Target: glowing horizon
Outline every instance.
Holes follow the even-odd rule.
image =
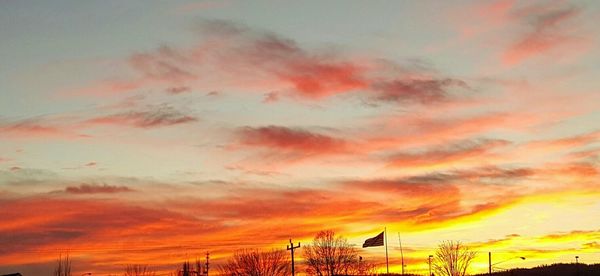
[[[407,272],[425,273],[428,257],[442,240],[459,240],[480,253],[471,268],[474,273],[487,271],[487,251],[505,268],[528,267],[559,262],[596,263],[600,256],[600,94],[596,22],[600,7],[595,1],[353,1],[307,2],[182,1],[92,1],[88,2],[8,1],[0,3],[0,54],[0,244],[0,274],[18,272],[49,276],[59,254],[70,253],[75,272],[121,273],[126,264],[146,264],[159,272],[173,271],[182,261],[203,258],[208,251],[215,266],[225,261],[237,248],[284,249],[290,238],[307,246],[318,231],[332,229],[358,246],[387,226],[391,272],[401,272],[397,233],[401,233]],[[383,248],[358,249],[367,261],[384,262]]]

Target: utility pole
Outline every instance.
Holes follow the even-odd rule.
[[[210,275],[209,274],[209,252],[207,252],[206,255],[205,271],[206,276]]]
[[[300,243],[299,241],[297,246],[294,246],[294,245],[291,239],[289,239],[290,245],[287,246],[287,250],[290,250],[291,252],[291,268],[292,276],[295,276],[294,256],[294,250],[300,247]]]
[[[489,275],[493,274],[492,273],[492,265],[491,256],[491,252],[488,252],[489,269]]]

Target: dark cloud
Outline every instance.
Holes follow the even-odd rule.
[[[401,167],[410,166],[425,166],[437,164],[451,163],[469,158],[479,157],[490,152],[492,150],[509,144],[509,141],[501,140],[477,139],[479,140],[467,140],[441,146],[440,147],[420,152],[406,152],[394,154],[388,158],[388,164],[391,166]]]
[[[135,205],[116,202],[112,200],[99,201],[93,200],[70,200],[42,197],[32,197],[20,199],[0,199],[0,216],[9,221],[15,222],[24,221],[16,225],[10,225],[0,229],[0,242],[4,245],[0,250],[0,257],[16,252],[28,252],[32,250],[42,250],[48,246],[55,248],[71,248],[75,253],[80,249],[86,250],[85,244],[98,246],[99,242],[135,240],[142,238],[148,238],[167,237],[166,232],[172,232],[179,228],[178,233],[192,233],[183,228],[194,225],[195,231],[214,228],[195,218],[174,212],[159,209],[135,206]],[[145,231],[137,231],[138,227],[148,226]],[[116,246],[113,250],[120,250]]]
[[[179,94],[186,93],[191,91],[191,88],[186,86],[178,86],[174,87],[170,87],[166,89],[166,92],[173,95]]]
[[[372,88],[373,89],[378,92],[373,98],[374,100],[388,102],[409,102],[432,103],[438,102],[444,100],[449,99],[449,90],[453,88],[468,88],[466,83],[462,80],[446,78],[444,79],[398,79],[373,83]]]
[[[302,129],[282,127],[280,126],[267,126],[265,127],[245,127],[238,130],[237,134],[242,145],[268,148],[280,150],[297,152],[309,154],[328,154],[344,152],[348,150],[348,142],[342,139]]]
[[[133,55],[129,60],[131,66],[142,74],[146,78],[155,80],[166,81],[170,83],[180,83],[186,81],[195,79],[195,73],[188,68],[186,68],[191,66],[189,56],[180,51],[166,46],[159,47],[159,49],[152,53],[141,53]]]
[[[131,126],[141,128],[149,128],[169,126],[188,123],[198,121],[196,117],[184,113],[170,106],[164,105],[160,106],[151,106],[147,110],[126,112],[93,118],[86,121],[89,124],[99,124],[120,125]]]
[[[600,243],[596,242],[598,241],[594,241],[592,242],[584,243],[583,246],[583,248],[588,249],[599,250],[600,248]]]
[[[206,96],[215,97],[222,95],[222,92],[218,91],[211,91],[207,93],[206,92]]]
[[[537,173],[535,169],[527,168],[503,168],[495,166],[486,166],[463,170],[454,170],[443,172],[439,172],[421,175],[407,177],[403,180],[410,183],[429,183],[433,184],[452,183],[498,183],[507,184],[522,180],[534,175]]]
[[[263,101],[263,103],[271,103],[279,101],[279,97],[280,97],[279,93],[275,92],[271,92],[264,94]]]
[[[70,186],[65,188],[65,193],[78,194],[89,194],[110,193],[114,193],[129,192],[134,191],[126,186],[114,186],[105,184],[101,185],[95,184],[82,184],[78,186]]]

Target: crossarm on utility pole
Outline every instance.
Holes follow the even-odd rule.
[[[296,245],[295,247],[293,243],[291,238],[290,241],[289,239],[290,245],[287,246],[287,250],[290,250],[291,252],[291,268],[292,276],[295,276],[294,256],[294,250],[300,247],[300,243],[299,241],[297,247]]]

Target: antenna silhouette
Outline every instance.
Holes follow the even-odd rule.
[[[209,252],[208,253],[207,251],[206,256],[205,272],[206,276],[210,275],[209,274]]]

